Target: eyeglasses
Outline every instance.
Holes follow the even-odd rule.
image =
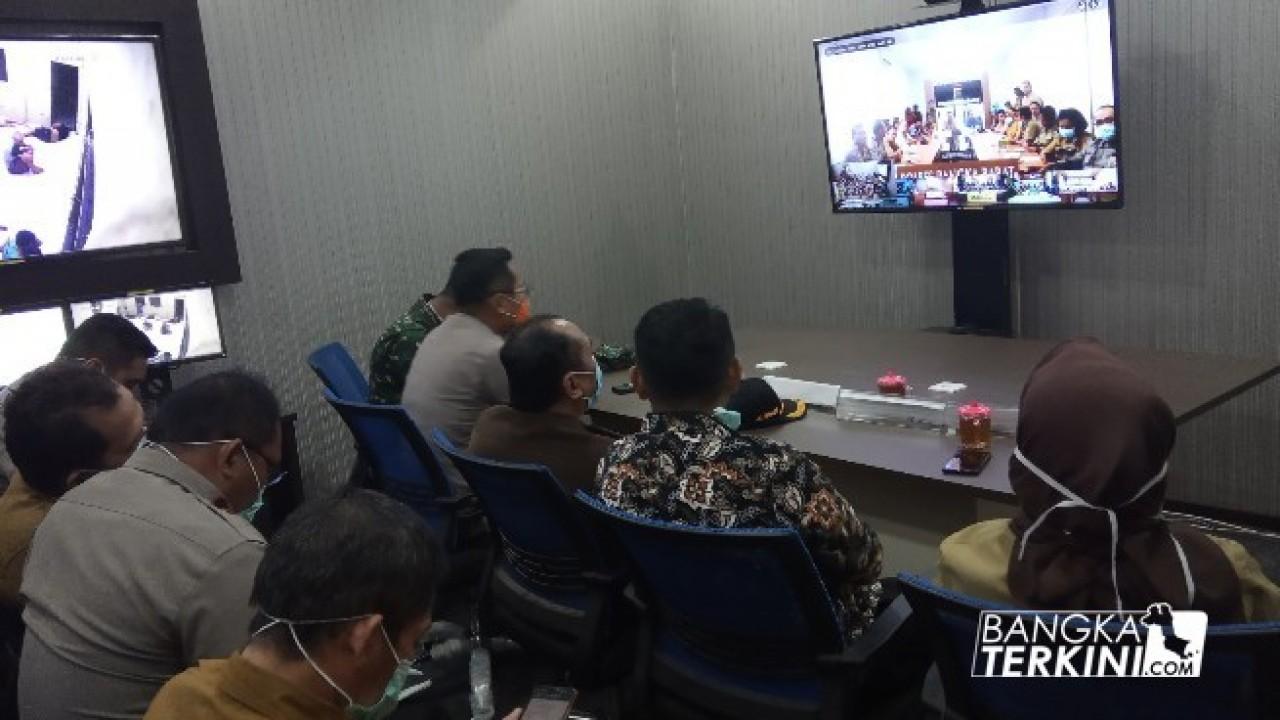
[[[517,296],[530,296],[532,290],[530,286],[526,285],[522,285],[509,290],[498,290],[493,292],[492,294],[499,294]]]

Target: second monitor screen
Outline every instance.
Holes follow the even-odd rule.
[[[224,352],[212,291],[207,288],[71,304],[72,324],[77,327],[93,314],[114,313],[129,320],[150,339],[158,351],[153,363],[170,363],[221,356]]]
[[[98,39],[6,40],[0,23],[0,243],[0,260],[13,261],[182,240],[172,160],[154,44],[149,40],[103,40]]]

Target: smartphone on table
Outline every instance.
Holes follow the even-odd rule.
[[[521,720],[566,720],[578,695],[576,690],[569,687],[547,686],[535,686],[530,700],[521,716]]]

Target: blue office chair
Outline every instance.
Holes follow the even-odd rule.
[[[468,483],[500,539],[485,586],[482,604],[496,632],[507,634],[527,649],[548,658],[570,672],[574,686],[588,687],[618,680],[626,671],[624,663],[632,658],[628,633],[634,620],[620,594],[626,582],[620,556],[610,555],[583,515],[548,468],[540,465],[499,462],[483,459],[458,450],[441,430],[436,429],[431,436]]]
[[[1167,718],[1272,718],[1280,704],[1280,690],[1274,681],[1280,671],[1280,622],[1210,626],[1207,633],[1200,677],[1171,679],[1059,678],[992,678],[971,676],[980,613],[984,610],[1008,610],[1012,608],[946,590],[917,575],[901,574],[898,582],[924,632],[933,639],[935,659],[945,695],[945,717],[990,720],[1033,718],[1044,720],[1088,718],[1092,720],[1128,719],[1136,717]]]
[[[331,342],[313,351],[308,357],[308,363],[311,368],[322,381],[328,390],[341,400],[360,403],[367,402],[370,394],[370,387],[366,378],[346,347],[338,342]]]
[[[711,529],[649,520],[615,510],[579,490],[575,498],[615,534],[632,561],[654,605],[648,664],[639,670],[646,675],[652,715],[658,717],[741,718],[836,718],[856,711],[861,698],[859,680],[875,652],[905,623],[909,612],[905,602],[895,602],[862,638],[847,646],[824,584],[795,529]]]
[[[454,492],[450,486],[440,460],[418,428],[402,406],[376,405],[339,399],[330,389],[324,389],[325,398],[347,425],[378,479],[381,491],[416,510],[451,551],[459,547],[458,516],[475,509],[473,496]]]

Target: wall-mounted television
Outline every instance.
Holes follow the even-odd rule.
[[[150,288],[238,282],[238,262],[196,0],[8,0],[0,6],[0,308],[121,294]]]
[[[157,355],[150,360],[152,365],[174,365],[201,360],[223,357],[225,353],[219,318],[212,290],[208,288],[192,289],[72,303],[70,309],[72,327],[78,327],[93,314],[112,313],[125,318],[146,335],[158,349]]]
[[[63,309],[59,306],[12,313],[0,314],[0,361],[0,387],[10,385],[28,372],[54,360],[68,335]]]
[[[827,177],[835,212],[873,212],[1033,208],[1117,208],[1124,203],[1113,0],[1038,0],[814,41],[827,151]]]

